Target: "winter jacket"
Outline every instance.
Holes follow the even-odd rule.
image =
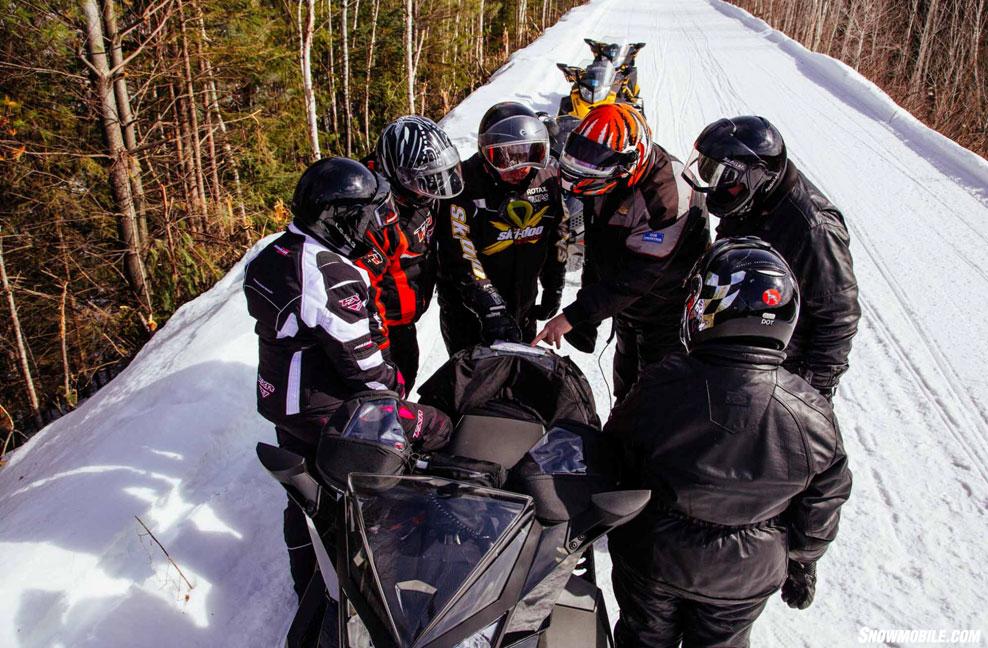
[[[770,594],[785,581],[788,559],[809,563],[820,558],[837,534],[840,508],[850,493],[851,477],[838,426],[830,404],[805,381],[780,367],[784,353],[755,347],[711,343],[694,350],[690,356],[677,352],[648,367],[628,398],[614,410],[605,430],[622,449],[622,488],[645,488],[654,491],[650,504],[639,517],[611,534],[611,553],[635,570],[669,589],[699,600],[753,600]]]
[[[370,282],[367,272],[294,225],[289,225],[288,230],[262,250],[246,265],[244,287],[249,313],[256,321],[255,329],[259,340],[257,399],[258,410],[265,418],[290,431],[319,429],[304,423],[326,418],[354,394],[370,390],[400,390],[398,373],[382,356],[383,331],[370,294]],[[314,444],[316,439],[302,439]]]
[[[380,232],[368,236],[372,251],[357,259],[357,265],[366,270],[370,276],[374,302],[386,328],[414,323],[424,314],[431,301],[436,279],[435,241],[434,236],[437,202],[424,206],[414,206],[404,205],[396,198],[399,219]],[[372,170],[375,166],[373,156],[363,161]]]
[[[842,214],[790,161],[785,175],[779,186],[747,216],[722,219],[717,229],[718,238],[755,235],[770,243],[788,262],[798,281],[801,299],[799,320],[787,350],[786,368],[804,378],[823,394],[829,396],[848,367],[848,358],[860,315],[858,289],[849,248],[850,239]]]
[[[539,280],[546,292],[561,292],[565,276],[567,226],[562,205],[556,160],[550,158],[548,167],[532,172],[529,182],[514,186],[504,184],[494,177],[478,153],[462,164],[464,190],[459,196],[441,203],[436,232],[439,256],[438,297],[445,318],[466,318],[477,321],[473,313],[482,312],[491,284],[507,304],[507,314],[523,327],[537,296]]]
[[[584,221],[586,225],[586,252],[582,287],[575,302],[563,309],[568,321],[575,327],[587,323],[597,323],[617,315],[631,322],[648,325],[671,305],[678,309],[686,302],[685,277],[710,243],[706,213],[681,176],[682,164],[658,145],[653,145],[651,169],[633,187],[616,189],[605,195],[584,199]],[[671,214],[681,217],[659,230],[654,227],[669,219]]]

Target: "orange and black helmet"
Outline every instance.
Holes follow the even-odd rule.
[[[630,188],[642,177],[650,165],[651,141],[651,132],[643,116],[636,109],[624,104],[607,104],[593,108],[568,137],[560,157],[560,175],[564,191],[579,195],[602,195],[612,190],[623,180]]]

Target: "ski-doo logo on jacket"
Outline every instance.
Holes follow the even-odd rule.
[[[358,295],[352,295],[343,299],[339,300],[339,305],[343,308],[353,312],[360,312],[363,306],[363,303],[361,299]]]
[[[491,221],[491,225],[500,232],[495,243],[487,246],[482,250],[483,254],[490,255],[500,252],[515,244],[534,244],[540,240],[544,230],[544,226],[540,224],[549,206],[536,211],[531,203],[525,200],[517,200],[509,203],[504,211],[504,216],[508,222],[498,221]]]

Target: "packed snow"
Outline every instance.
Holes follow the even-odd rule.
[[[856,481],[837,540],[820,564],[817,600],[808,611],[792,611],[775,596],[754,629],[753,644],[790,647],[857,644],[863,629],[980,629],[988,633],[985,587],[988,490],[988,290],[988,162],[923,126],[857,73],[830,58],[811,53],[750,15],[718,0],[596,0],[571,12],[463,102],[442,122],[466,156],[472,149],[480,116],[494,102],[515,98],[552,113],[568,87],[554,63],[586,60],[584,37],[617,37],[649,43],[638,58],[645,107],[657,142],[684,159],[701,127],[720,116],[764,114],[780,128],[799,167],[844,211],[850,229],[864,316],[836,405]],[[293,612],[293,598],[281,532],[282,489],[262,471],[253,453],[256,441],[273,442],[273,429],[254,412],[256,341],[240,290],[242,262],[210,291],[180,309],[122,374],[77,410],[42,430],[0,470],[0,646],[272,646],[280,644]],[[593,383],[602,415],[610,408],[606,384],[613,348],[599,358],[568,349]],[[434,305],[420,325],[424,377],[446,359]],[[605,570],[609,562],[603,545],[597,556]],[[577,277],[571,274],[567,297],[573,297]]]

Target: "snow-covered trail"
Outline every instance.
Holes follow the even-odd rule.
[[[984,556],[988,511],[988,275],[988,163],[923,127],[857,74],[831,59],[812,54],[752,17],[718,0],[596,0],[571,12],[454,110],[443,123],[466,154],[471,150],[480,116],[494,101],[516,98],[553,112],[567,86],[553,64],[588,58],[583,37],[617,37],[648,42],[638,59],[646,109],[657,141],[682,158],[704,124],[726,114],[761,113],[778,125],[797,164],[844,210],[849,225],[865,315],[837,405],[856,480],[839,539],[821,563],[817,601],[807,612],[790,611],[776,597],[755,628],[754,645],[813,646],[856,644],[860,628],[980,628],[988,632]],[[239,290],[241,264],[214,288],[179,311],[124,373],[82,407],[37,435],[0,474],[0,646],[270,646],[278,644],[288,621],[292,597],[280,531],[282,494],[255,462],[253,444],[274,436],[253,410],[255,341]],[[424,377],[445,359],[434,307],[421,324]],[[609,397],[595,357],[572,352],[595,387],[600,411],[607,412]],[[193,585],[191,590],[135,521],[137,515],[151,528]],[[612,348],[601,359],[608,369]]]

